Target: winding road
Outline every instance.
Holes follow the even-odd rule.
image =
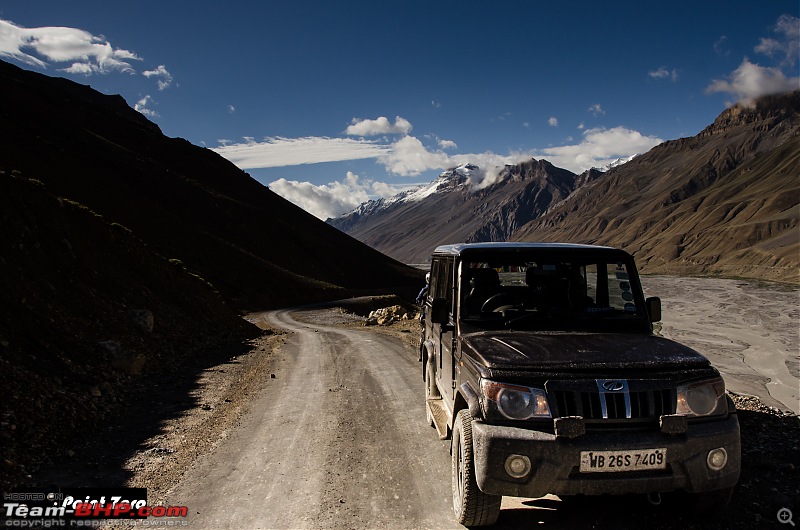
[[[415,350],[398,338],[373,331],[336,326],[327,311],[278,310],[254,317],[290,333],[271,359],[270,378],[237,427],[231,430],[217,449],[199,458],[165,497],[166,505],[189,507],[187,521],[194,529],[428,529],[465,528],[455,522],[451,505],[449,441],[439,440],[434,429],[426,424],[420,367]],[[552,529],[611,527],[621,530],[637,528],[657,521],[660,528],[683,528],[686,522],[671,517],[671,507],[654,510],[642,496],[598,497],[562,500],[551,495],[539,499],[503,498],[497,528],[527,529],[539,525]]]
[[[296,320],[288,310],[263,314],[269,325],[293,332],[277,354],[272,370],[275,377],[222,447],[199,461],[168,497],[190,508],[189,523],[195,528],[464,528],[454,522],[450,502],[449,442],[438,440],[434,430],[426,424],[420,371],[415,352],[396,339],[381,334],[306,323]]]

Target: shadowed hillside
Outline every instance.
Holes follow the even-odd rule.
[[[259,331],[238,316],[203,279],[188,273],[180,262],[163,259],[122,225],[110,223],[83,205],[51,195],[41,183],[0,172],[0,374],[3,398],[0,404],[0,485],[4,488],[24,478],[46,459],[57,457],[93,429],[106,426],[131,380],[141,374],[151,376],[175,370],[199,349],[229,341],[237,341],[256,336]]]
[[[242,311],[328,300],[365,292],[417,293],[423,275],[346,236],[278,196],[211,151],[163,135],[157,126],[129,107],[121,97],[102,95],[86,86],[24,70],[0,61],[0,247],[0,461],[0,489],[28,483],[41,465],[70,457],[69,452],[89,436],[102,438],[119,420],[135,385],[164,385],[164,375],[184,374],[190,392],[194,374],[225,360],[262,332],[239,316]],[[175,395],[174,407],[192,406],[193,396]],[[149,427],[158,429],[160,417],[154,416]]]
[[[402,287],[419,288],[417,273],[332,228],[275,194],[212,151],[163,135],[157,126],[129,107],[120,96],[105,96],[87,87],[64,79],[47,77],[0,61],[0,81],[5,96],[0,101],[0,150],[0,168],[42,181],[52,194],[78,201],[112,221],[124,225],[164,257],[177,259],[212,283],[226,299],[239,308],[259,309],[346,296],[351,292]]]

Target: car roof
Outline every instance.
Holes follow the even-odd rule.
[[[462,243],[443,245],[436,248],[434,252],[435,255],[452,255],[457,256],[464,253],[481,252],[486,251],[493,252],[537,250],[548,252],[556,252],[560,251],[571,252],[601,252],[624,253],[622,250],[611,247],[584,244],[562,243],[522,242],[485,242],[481,243]]]

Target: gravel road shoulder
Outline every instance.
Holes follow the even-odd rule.
[[[221,445],[240,420],[252,400],[272,378],[273,351],[287,337],[283,332],[269,329],[259,337],[246,342],[224,345],[207,352],[197,352],[196,366],[139,382],[128,389],[122,411],[109,420],[107,429],[73,451],[68,459],[63,459],[47,468],[36,478],[39,484],[85,487],[114,486],[146,487],[150,505],[160,504],[166,491],[177,482],[196,459]]]

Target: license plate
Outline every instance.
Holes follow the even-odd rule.
[[[608,451],[581,451],[580,473],[598,472],[621,472],[666,469],[666,448],[655,448],[657,449]]]

